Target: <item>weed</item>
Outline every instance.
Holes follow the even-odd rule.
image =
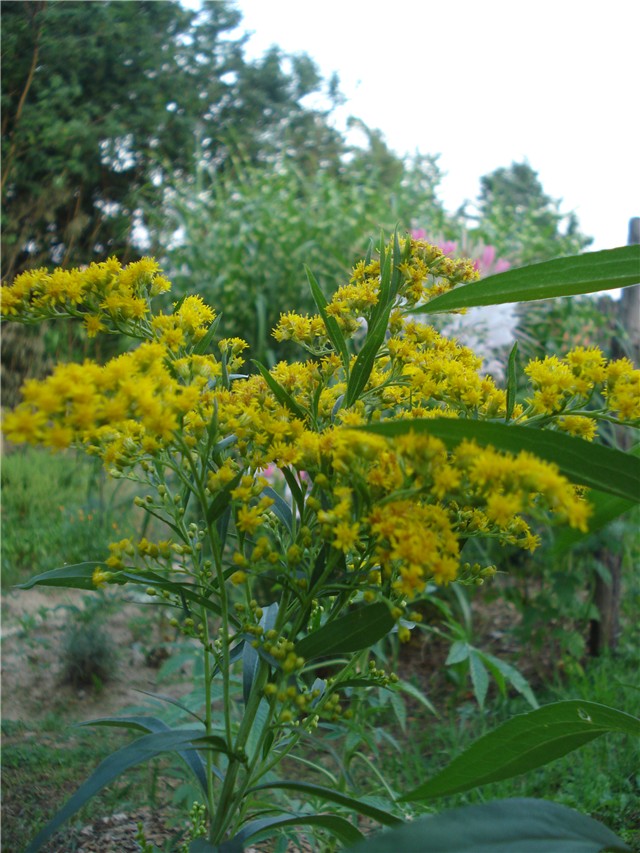
[[[105,682],[109,680],[114,671],[116,660],[116,651],[112,640],[103,627],[95,623],[83,621],[69,629],[65,638],[62,655],[64,680],[75,687],[90,686],[101,690]]]

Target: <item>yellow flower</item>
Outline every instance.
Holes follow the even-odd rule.
[[[236,525],[239,530],[246,533],[253,534],[263,522],[264,518],[262,510],[258,507],[254,507],[242,506],[237,513]]]
[[[588,417],[575,415],[569,415],[558,419],[558,427],[563,431],[575,436],[580,437],[591,442],[597,434],[597,422],[593,419]]]
[[[359,526],[357,522],[349,524],[347,521],[339,521],[333,529],[334,537],[332,543],[335,547],[341,550],[345,553],[352,549],[357,542],[359,537]]]
[[[487,500],[486,511],[487,517],[496,523],[500,527],[505,529],[508,525],[522,508],[522,500],[520,495],[516,494],[506,494],[498,492],[490,495]]]
[[[113,573],[106,571],[100,567],[96,567],[92,574],[92,582],[96,588],[100,588],[105,586],[113,577]]]

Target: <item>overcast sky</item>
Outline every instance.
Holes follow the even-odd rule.
[[[441,154],[440,165],[446,174],[440,195],[449,211],[477,195],[481,175],[526,158],[550,196],[562,200],[562,209],[576,211],[583,231],[596,239],[593,250],[626,244],[629,217],[640,216],[640,133],[639,62],[640,4],[635,0],[610,0],[596,3],[589,0],[481,0],[406,0],[394,3],[371,0],[235,0],[243,16],[242,28],[253,33],[247,48],[248,56],[258,56],[274,43],[288,53],[306,52],[316,61],[325,77],[337,71],[347,103],[345,110],[384,132],[388,144],[399,153]]]

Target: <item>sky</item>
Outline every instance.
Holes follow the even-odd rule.
[[[640,5],[636,0],[579,0],[481,0],[406,0],[397,3],[368,0],[234,0],[244,19],[240,29],[252,33],[245,52],[254,59],[275,43],[287,53],[308,53],[326,78],[336,71],[347,102],[337,121],[340,127],[350,113],[383,132],[388,145],[399,154],[440,154],[439,165],[446,174],[439,194],[449,212],[478,196],[480,177],[499,167],[527,160],[552,198],[562,200],[561,211],[577,213],[582,232],[594,238],[593,251],[626,244],[629,218],[640,215],[640,67],[638,49]]]

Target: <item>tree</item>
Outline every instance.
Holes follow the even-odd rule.
[[[325,148],[333,157],[340,148],[340,137],[326,122],[327,111],[309,109],[302,101],[324,84],[309,57],[286,57],[275,48],[254,64],[244,58],[244,39],[233,34],[242,17],[226,0],[204,3],[201,13],[190,12],[173,0],[158,3],[147,0],[86,2],[52,0],[2,1],[2,126],[3,280],[27,268],[43,264],[77,265],[116,254],[125,261],[136,254],[131,238],[144,206],[159,203],[167,176],[191,172],[196,156],[219,165],[228,157],[228,144],[242,142],[245,155],[254,160],[267,159],[286,146],[304,159],[310,147]],[[328,87],[335,98],[336,82]]]
[[[470,230],[473,237],[495,247],[498,255],[518,264],[525,264],[580,252],[593,241],[580,232],[577,218],[574,213],[564,214],[560,211],[561,202],[553,199],[545,193],[536,173],[528,163],[514,163],[508,168],[502,167],[481,178],[481,186],[476,215],[470,214],[463,208],[462,214],[470,220]]]

